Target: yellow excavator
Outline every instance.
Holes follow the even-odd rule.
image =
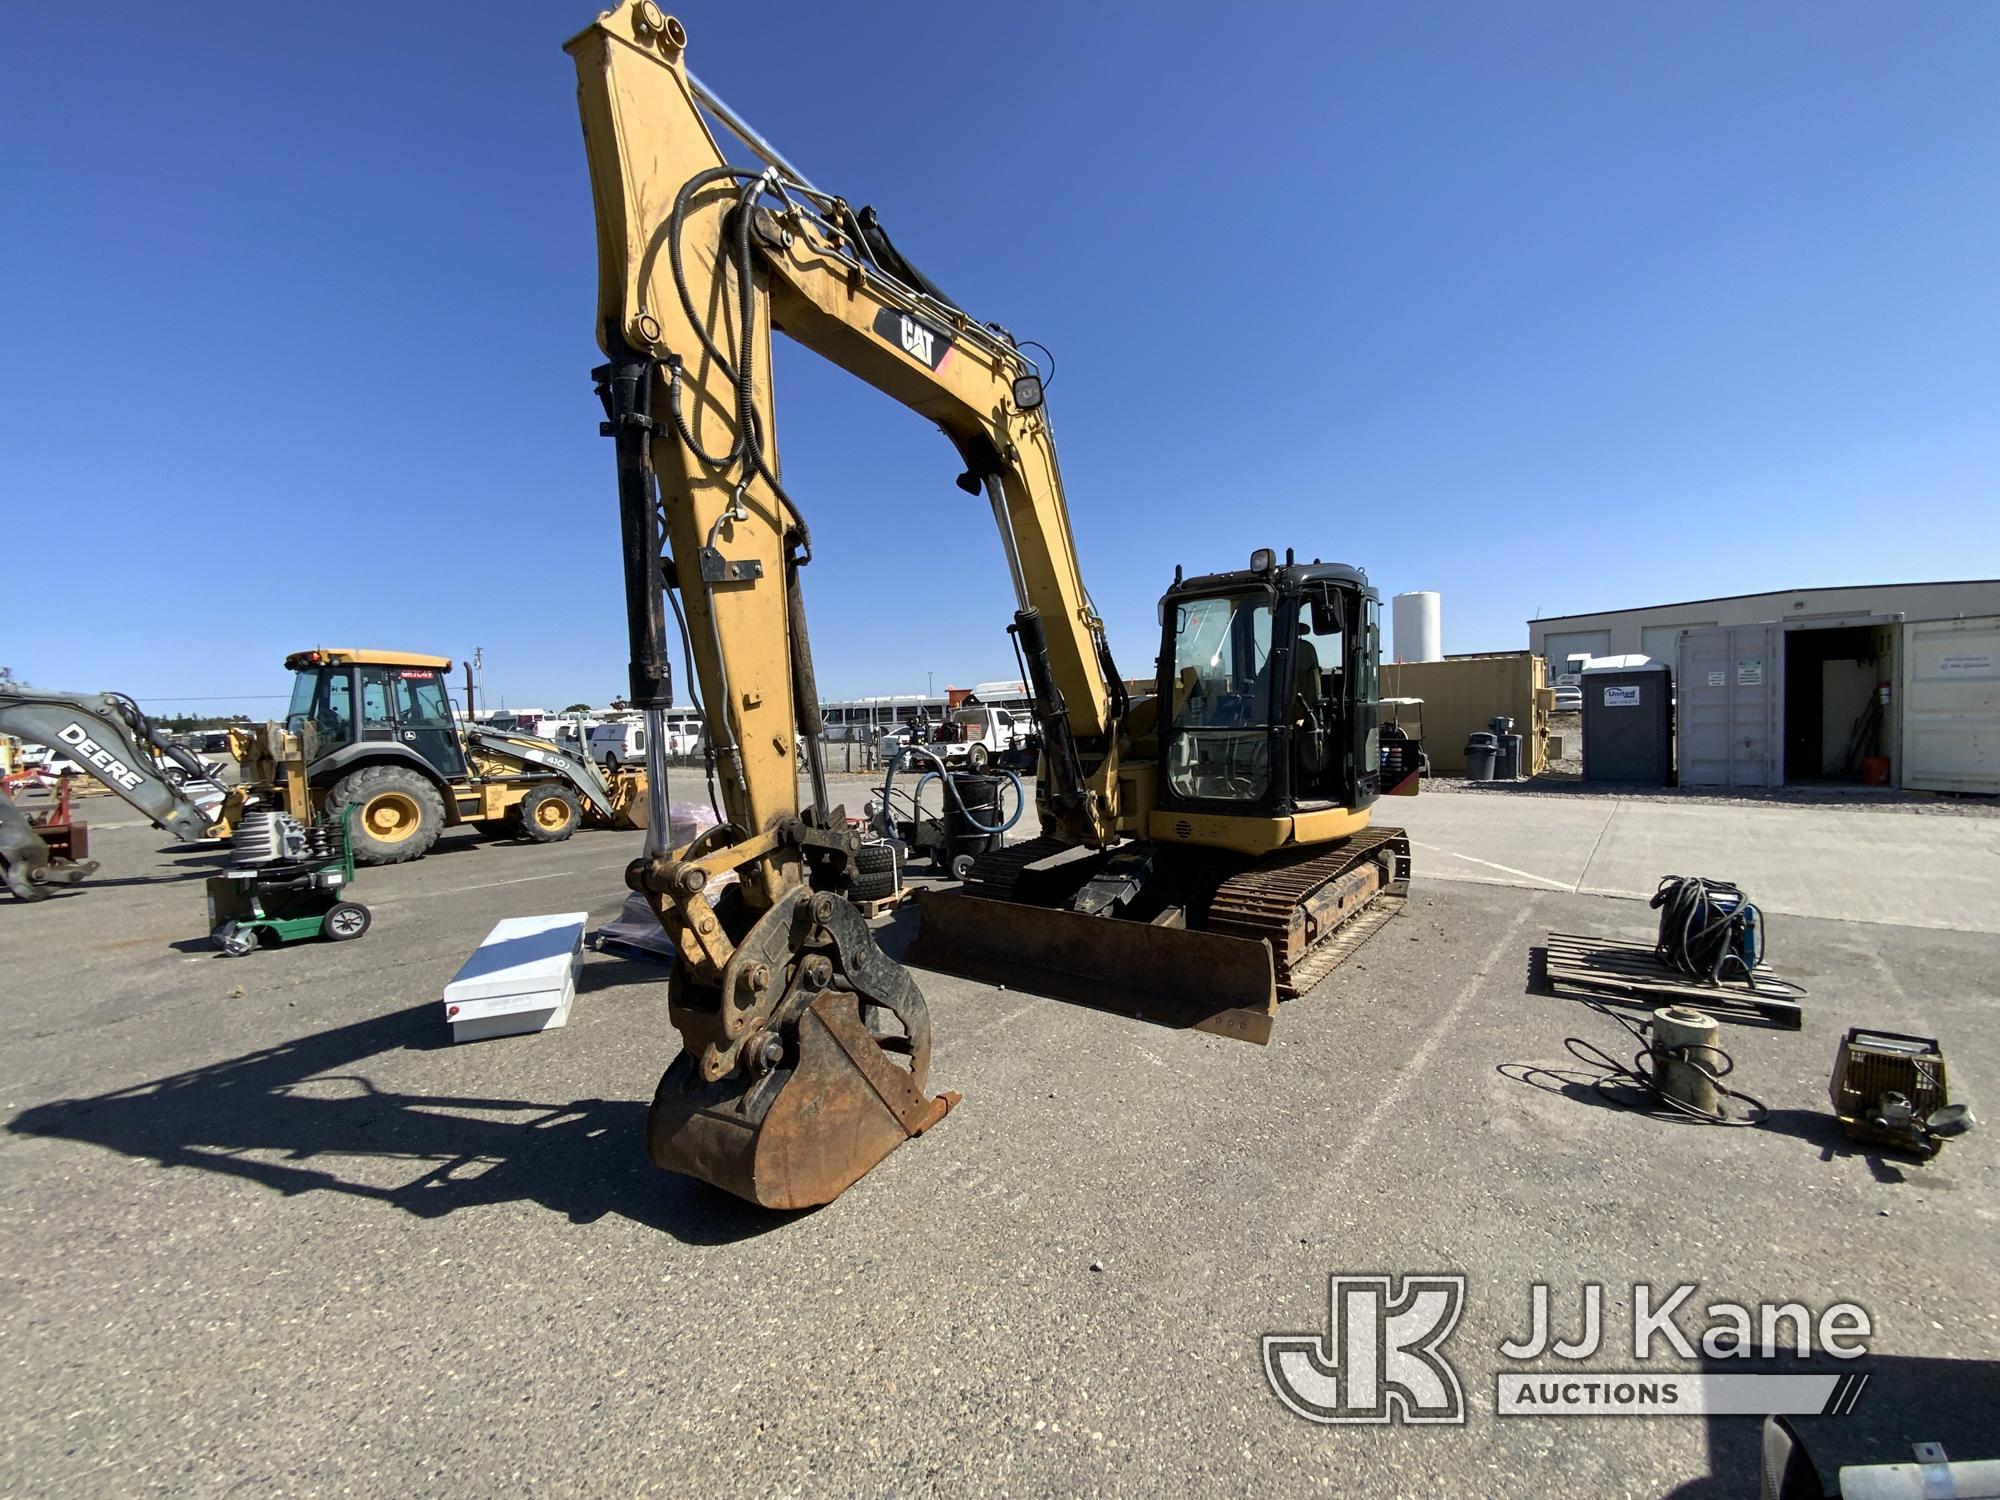
[[[770,380],[774,328],[930,419],[958,449],[961,488],[989,501],[1018,607],[1012,625],[1043,746],[1034,790],[1042,835],[976,860],[962,892],[926,892],[911,961],[1262,1042],[1282,995],[1306,990],[1401,904],[1410,850],[1401,830],[1370,826],[1378,784],[1379,598],[1358,569],[1259,550],[1244,569],[1176,579],[1161,603],[1162,641],[1154,695],[1128,694],[1080,573],[1039,365],[1007,331],[966,314],[895,249],[874,213],[821,190],[687,70],[685,28],[651,0],[632,0],[572,38],[599,245],[597,388],[616,450],[633,702],[657,720],[670,705],[664,620],[674,610],[712,747],[711,785],[722,821],[690,845],[669,849],[660,829],[628,874],[678,949],[667,999],[683,1048],[657,1089],[647,1130],[653,1161],[774,1208],[829,1202],[902,1142],[938,1123],[957,1096],[927,1094],[931,1018],[908,970],[884,956],[846,893],[857,885],[861,838],[827,794],[801,577],[814,552],[804,507],[780,481]],[[712,136],[704,110],[760,164],[733,166]],[[812,799],[802,800],[793,755],[802,734]]]

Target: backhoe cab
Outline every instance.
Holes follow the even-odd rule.
[[[427,853],[444,828],[470,822],[485,832],[549,843],[567,838],[586,820],[627,828],[643,824],[643,782],[635,772],[618,777],[615,791],[585,759],[543,739],[459,723],[449,698],[449,658],[406,652],[323,648],[291,654],[284,663],[295,675],[286,720],[239,749],[250,789],[241,805],[278,805],[304,823],[336,819],[351,807],[350,832],[357,863],[402,863]]]

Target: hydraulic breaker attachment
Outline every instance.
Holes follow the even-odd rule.
[[[695,1177],[770,1209],[800,1209],[830,1202],[906,1140],[937,1124],[960,1097],[955,1093],[925,1095],[932,1031],[927,1007],[910,974],[880,951],[858,911],[840,897],[799,887],[762,915],[736,947],[719,988],[700,987],[688,978],[689,964],[677,963],[669,980],[669,1009],[685,1045],[657,1089],[648,1121],[648,1150],[656,1166]]]
[[[1265,941],[966,894],[932,891],[921,897],[921,928],[904,957],[911,964],[1128,1015],[1170,1027],[1191,1028],[1259,1044],[1268,1043],[1279,1002],[1271,950]]]

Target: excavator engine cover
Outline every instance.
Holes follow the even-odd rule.
[[[656,1166],[698,1178],[766,1208],[801,1209],[830,1202],[906,1140],[937,1124],[960,1096],[924,1094],[932,1041],[928,1008],[909,973],[881,952],[858,911],[840,897],[801,889],[764,915],[742,944],[720,991],[696,986],[677,963],[669,980],[670,1011],[686,1045],[659,1083],[648,1120],[648,1150]],[[781,997],[762,1022],[734,1020],[737,996],[749,994],[742,980],[762,967],[766,986],[782,983]]]

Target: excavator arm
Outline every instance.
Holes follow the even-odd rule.
[[[131,699],[119,694],[79,695],[37,691],[12,686],[0,691],[0,732],[60,751],[160,827],[186,842],[204,837],[214,821],[209,811],[190,796],[186,784],[207,781],[210,773],[193,754],[169,741]],[[95,867],[53,862],[46,845],[13,802],[0,792],[0,877],[20,900],[42,899],[51,885],[73,883]],[[182,784],[170,779],[161,762],[177,768]]]
[[[701,690],[720,727],[724,777],[746,805],[730,814],[759,829],[796,808],[791,773],[756,774],[790,755],[772,743],[815,711],[783,690],[746,702],[778,664],[800,665],[783,645],[790,618],[778,609],[776,581],[811,547],[804,517],[779,482],[769,375],[773,327],[936,423],[960,452],[960,487],[988,497],[1024,624],[1021,639],[1052,753],[1060,814],[1076,841],[1100,846],[1115,839],[1115,731],[1123,693],[1080,573],[1049,420],[1035,365],[1002,330],[969,317],[907,265],[866,211],[813,187],[688,74],[681,25],[643,0],[608,13],[568,45],[577,62],[600,245],[598,325],[617,427],[647,429],[673,558],[705,561],[714,578],[681,576]],[[705,103],[768,160],[763,169],[731,168],[702,118]],[[634,661],[643,660],[656,634],[635,608]],[[637,603],[649,580],[628,576],[628,604]],[[646,558],[628,531],[628,567]]]
[[[962,487],[989,500],[1015,591],[1017,636],[1044,738],[1049,811],[1072,841],[1103,847],[1118,839],[1118,725],[1125,697],[1079,569],[1038,369],[1002,329],[973,320],[912,269],[865,211],[814,187],[687,72],[683,26],[648,0],[610,10],[572,41],[600,246],[597,335],[609,362],[596,372],[609,435],[616,439],[633,702],[657,715],[669,705],[664,611],[678,610],[709,735],[723,824],[693,846],[648,854],[627,873],[678,945],[669,1008],[685,1049],[660,1086],[649,1130],[655,1160],[774,1206],[825,1202],[950,1105],[923,1097],[930,1022],[909,974],[883,957],[840,891],[857,838],[829,805],[817,757],[820,726],[800,577],[813,552],[805,505],[784,488],[770,385],[773,328],[933,421],[959,451]],[[731,166],[703,119],[705,105],[763,160],[757,168]],[[793,754],[803,734],[814,795],[802,801]],[[737,884],[711,903],[716,884],[733,873]]]

